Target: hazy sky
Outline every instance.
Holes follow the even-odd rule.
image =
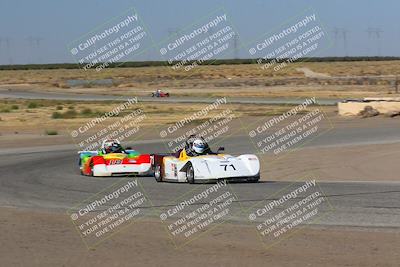
[[[352,56],[372,55],[391,56],[400,56],[399,44],[400,40],[400,0],[333,0],[329,1],[319,0],[247,0],[200,0],[196,1],[190,0],[111,0],[0,0],[0,64],[50,63],[75,62],[68,48],[68,44],[107,21],[122,14],[128,9],[134,7],[144,23],[155,44],[165,39],[171,31],[184,28],[217,9],[222,7],[226,12],[229,20],[235,27],[240,36],[239,44],[246,44],[263,36],[273,28],[277,27],[307,9],[312,8],[324,26],[332,41],[332,45],[320,53],[324,56],[342,56],[346,54]],[[157,49],[149,49],[147,54],[140,59],[161,60]],[[239,57],[249,58],[246,48],[242,48],[237,53]]]

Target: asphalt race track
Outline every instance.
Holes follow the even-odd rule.
[[[167,183],[158,183],[151,177],[125,178],[117,177],[103,178],[85,177],[80,175],[77,163],[76,149],[70,146],[62,146],[54,149],[32,149],[3,151],[0,155],[0,206],[17,207],[38,210],[51,210],[63,212],[115,183],[138,178],[154,207],[148,206],[146,211],[149,216],[159,216],[159,211],[175,203],[172,201],[190,190],[203,185],[198,185]],[[324,225],[383,227],[400,227],[400,182],[323,182],[318,184],[333,207],[317,224]],[[360,132],[350,128],[340,129],[335,129],[307,144],[307,148],[326,146],[345,146],[353,144],[389,143],[400,142],[398,127],[384,129],[374,128]],[[229,220],[236,223],[248,222],[248,214],[246,210],[264,199],[271,199],[272,194],[293,183],[287,182],[267,181],[253,184],[241,183],[231,185],[239,200],[232,205],[238,211],[235,216],[231,216]],[[161,141],[156,140],[151,142],[141,142],[133,146],[137,149],[148,152],[160,152],[160,148],[164,147]],[[245,152],[245,136],[235,136],[233,140],[224,140],[227,149],[233,141],[239,149],[232,154]]]
[[[126,101],[129,97],[123,96],[79,94],[58,93],[42,92],[10,91],[4,89],[0,89],[0,98],[25,99],[36,99],[59,100],[86,101],[110,101],[117,100]],[[233,98],[228,97],[228,103],[233,104],[259,104],[280,105],[284,104],[297,105],[303,103],[305,99],[301,98],[247,98],[239,97]],[[158,98],[148,96],[150,97],[138,97],[138,101],[153,102],[180,103],[213,103],[216,98],[188,97],[174,97]],[[337,102],[342,101],[339,99],[317,99],[318,105],[336,105]]]

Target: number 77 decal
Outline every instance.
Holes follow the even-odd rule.
[[[224,171],[227,171],[227,167],[232,167],[233,170],[237,170],[236,169],[233,164],[227,165],[229,164],[222,164],[219,166],[223,166],[224,167]]]

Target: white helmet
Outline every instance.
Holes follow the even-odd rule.
[[[192,148],[196,153],[201,154],[205,151],[206,147],[206,143],[201,139],[195,139],[193,142]]]
[[[120,152],[120,151],[122,148],[119,141],[117,140],[104,140],[102,146],[103,153],[113,153]]]

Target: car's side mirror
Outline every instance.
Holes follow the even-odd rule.
[[[217,151],[217,153],[218,153],[225,150],[225,148],[223,147],[219,147]]]

